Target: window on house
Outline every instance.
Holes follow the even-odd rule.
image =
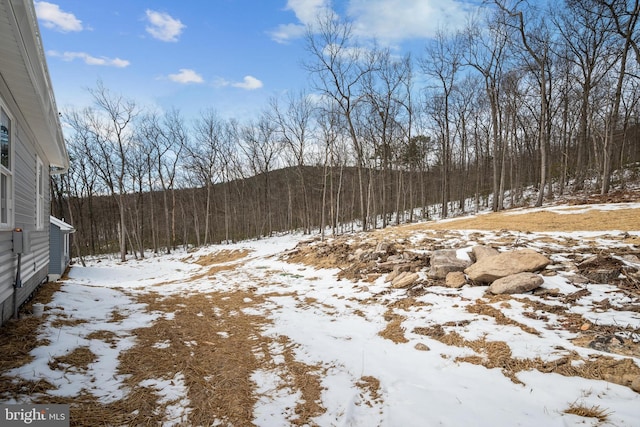
[[[37,167],[36,178],[36,187],[37,191],[36,194],[36,228],[39,230],[43,229],[44,225],[44,206],[45,202],[44,193],[44,189],[45,185],[44,180],[44,168],[42,160],[37,156],[36,169]]]
[[[12,173],[12,136],[11,121],[4,109],[0,105],[0,227],[8,228],[12,225],[13,217],[12,213],[13,203],[11,195],[12,187],[11,183]]]

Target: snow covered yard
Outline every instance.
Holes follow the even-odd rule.
[[[346,426],[637,426],[640,421],[640,393],[631,388],[640,376],[640,205],[626,203],[614,205],[588,205],[483,215],[460,222],[452,221],[396,227],[324,240],[295,235],[211,247],[121,263],[112,259],[95,260],[85,267],[75,266],[46,303],[43,319],[23,319],[33,323],[34,341],[20,363],[3,363],[0,399],[6,403],[71,403],[72,425],[193,425],[276,426],[293,425]],[[455,248],[463,258],[474,245],[490,245],[501,251],[517,248],[533,248],[553,261],[541,272],[545,283],[533,292],[510,295],[489,295],[486,287],[469,283],[456,290],[426,276],[427,265],[418,270],[419,280],[407,288],[393,289],[376,267],[381,261],[352,255],[367,253],[384,240],[398,253],[428,254],[435,249]],[[559,231],[556,216],[553,231],[530,231],[517,225],[539,223],[537,215],[553,213],[582,220],[592,212],[610,215],[610,220],[595,219],[598,226],[582,231]],[[610,271],[614,263],[623,272],[605,282],[595,280]],[[614,219],[631,211],[629,227],[619,229]],[[508,221],[511,227],[482,226],[493,217]]]

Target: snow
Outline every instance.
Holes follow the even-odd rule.
[[[571,332],[545,329],[545,322],[524,316],[522,299],[539,300],[534,294],[523,295],[506,306],[490,304],[510,319],[539,331],[538,337],[516,326],[497,324],[494,318],[468,312],[465,308],[483,297],[486,288],[466,286],[458,290],[435,286],[416,299],[418,305],[393,311],[404,318],[402,323],[408,343],[395,343],[378,335],[388,324],[384,317],[390,301],[405,298],[405,290],[389,290],[381,278],[371,283],[354,283],[336,278],[337,269],[322,269],[281,261],[278,256],[309,236],[290,235],[203,248],[190,253],[181,252],[122,263],[111,258],[91,259],[86,267],[74,266],[60,290],[46,306],[44,325],[38,337],[43,343],[32,351],[33,361],[6,374],[30,380],[45,379],[55,386],[49,395],[74,397],[84,388],[106,404],[126,397],[128,391],[117,371],[118,356],[137,344],[133,330],[147,327],[160,318],[172,320],[174,313],[150,312],[135,297],[151,291],[164,295],[254,289],[256,298],[245,297],[245,314],[262,315],[270,320],[261,333],[267,337],[288,336],[296,361],[322,368],[322,406],[326,411],[312,420],[319,426],[594,426],[598,425],[637,426],[640,421],[640,395],[629,388],[609,382],[525,370],[515,374],[523,384],[515,384],[500,371],[454,359],[475,354],[471,348],[450,346],[414,332],[414,328],[474,320],[454,330],[468,340],[505,341],[516,358],[558,359],[571,350],[585,356],[604,353],[570,344]],[[283,382],[280,370],[285,362],[284,349],[275,339],[270,349],[272,363],[252,373],[257,402],[253,410],[255,426],[289,426],[296,416],[294,409],[302,394]],[[620,307],[633,301],[610,285],[596,284],[586,286],[591,294],[578,300],[572,311],[595,323],[640,328],[640,313],[622,310],[594,311],[592,303],[607,298]],[[139,385],[155,390],[165,411],[165,426],[183,423],[190,411],[184,374],[179,373],[172,378],[150,378]],[[208,271],[192,260],[223,250],[249,250],[241,266],[191,281],[186,278]],[[81,347],[89,347],[97,357],[87,370],[53,370],[48,362]],[[603,408],[610,414],[607,423],[562,412],[574,403]],[[528,239],[535,248],[535,235],[598,240],[599,245],[607,245],[606,233],[575,233],[529,233]],[[543,287],[569,294],[581,289],[569,283],[564,275],[545,276]],[[457,247],[459,257],[467,257],[471,245],[470,232],[460,232],[455,239],[442,242],[447,247]],[[360,379],[369,376],[380,381],[379,397],[356,385]],[[586,209],[612,209],[606,205],[553,210],[571,215]],[[111,343],[89,337],[92,332],[109,331],[115,335]],[[154,348],[167,348],[170,342],[159,339]],[[426,344],[430,351],[418,351],[416,344]],[[219,337],[228,338],[231,332],[218,332]],[[488,240],[495,236],[490,232],[483,232]],[[561,254],[554,254],[556,261],[563,259]]]

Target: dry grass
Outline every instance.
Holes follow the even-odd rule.
[[[546,361],[538,357],[531,359],[514,358],[507,343],[500,341],[488,341],[484,338],[473,340],[467,340],[455,331],[446,331],[441,324],[430,327],[417,327],[412,331],[417,334],[428,336],[446,345],[469,348],[478,354],[473,356],[461,357],[456,358],[456,361],[476,364],[489,368],[500,368],[504,375],[516,383],[523,383],[515,376],[518,372],[536,369],[544,373],[555,373],[566,376],[575,376],[590,379],[603,380],[627,386],[630,378],[640,375],[640,369],[632,359],[617,359],[607,356],[595,356],[588,358],[583,358],[573,351],[568,352],[562,349],[567,354],[552,361]]]
[[[385,329],[384,329],[377,334],[384,338],[388,339],[396,343],[405,343],[410,341],[404,336],[405,329],[401,326],[402,322],[407,318],[394,312],[393,308],[389,308],[385,314],[384,317],[387,322]]]
[[[469,313],[485,315],[494,318],[497,324],[504,325],[510,325],[515,326],[530,334],[538,336],[541,334],[536,329],[518,322],[505,316],[500,310],[480,300],[476,300],[476,302],[465,307]]]
[[[357,387],[361,389],[360,397],[364,402],[367,406],[371,407],[375,404],[380,406],[383,402],[380,385],[380,381],[376,377],[370,376],[362,376],[356,384]]]
[[[528,232],[563,231],[567,232],[578,231],[605,231],[610,230],[633,231],[640,230],[640,209],[628,209],[606,210],[590,209],[576,214],[569,213],[563,214],[547,211],[541,211],[515,215],[510,211],[484,214],[473,217],[468,217],[442,222],[431,222],[405,226],[409,230],[414,231],[424,229],[438,230],[461,229],[496,230],[504,230]]]
[[[87,335],[86,338],[92,340],[99,340],[110,344],[114,349],[117,344],[117,336],[114,332],[106,330],[101,330],[99,331],[95,331]]]
[[[193,262],[202,266],[208,266],[214,264],[220,264],[238,260],[244,258],[249,255],[251,251],[247,249],[238,250],[223,250],[211,253],[200,257]]]
[[[576,415],[583,417],[594,418],[598,419],[601,422],[606,422],[610,413],[608,410],[604,409],[597,405],[592,406],[588,407],[583,404],[578,404],[577,402],[573,402],[569,407],[563,411],[564,413]]]
[[[286,336],[280,336],[278,340],[280,344],[284,346],[284,356],[286,368],[283,384],[301,392],[302,397],[297,403],[294,411],[297,417],[290,422],[294,425],[307,426],[313,422],[312,418],[323,414],[326,410],[322,405],[321,395],[323,390],[320,373],[324,373],[324,370],[318,365],[308,365],[294,359],[294,346]]]
[[[183,376],[192,407],[188,419],[189,425],[210,425],[218,420],[230,425],[251,425],[256,400],[250,375],[261,365],[254,353],[266,343],[259,333],[266,320],[259,317],[245,314],[242,309],[263,301],[258,296],[239,291],[234,293],[215,293],[165,297],[154,294],[143,295],[139,301],[146,303],[150,311],[160,311],[175,314],[171,320],[160,318],[150,327],[134,331],[139,344],[120,356],[119,373],[129,375],[127,382],[133,393],[128,399],[147,403],[148,412],[140,408],[131,423],[145,422],[160,406],[155,391],[138,385],[146,379],[170,379],[180,372]]]
[[[66,355],[53,358],[48,364],[51,369],[56,370],[63,370],[63,371],[79,369],[80,370],[86,370],[90,366],[88,365],[96,361],[96,355],[91,351],[89,347],[77,347]]]
[[[39,291],[33,299],[24,306],[20,314],[20,319],[11,319],[0,328],[0,398],[6,398],[18,396],[22,394],[30,395],[36,393],[43,393],[54,387],[46,381],[32,381],[18,380],[6,375],[7,371],[24,365],[34,360],[30,353],[35,348],[46,343],[37,339],[37,331],[44,319],[28,316],[31,312],[33,303],[49,303],[52,299],[53,295],[60,290],[62,283],[48,283],[40,287]]]

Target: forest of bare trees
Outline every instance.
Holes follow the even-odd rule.
[[[76,255],[118,252],[124,261],[128,254],[143,258],[145,250],[170,252],[179,245],[200,245],[263,236],[290,230],[342,233],[357,224],[364,229],[427,218],[435,213],[443,217],[488,207],[496,211],[512,205],[539,205],[568,191],[610,192],[615,169],[640,159],[640,27],[640,0],[564,0],[547,9],[538,2],[493,0],[460,32],[439,31],[416,57],[396,55],[390,48],[357,40],[349,22],[328,14],[307,30],[305,66],[311,86],[271,100],[259,115],[241,120],[224,118],[213,105],[194,120],[185,119],[178,108],[167,111],[152,111],[98,83],[91,91],[92,105],[62,113],[72,165],[69,173],[52,180],[52,213],[73,223],[77,231],[74,239]],[[530,201],[524,188],[532,186],[538,191]],[[426,207],[436,205],[437,213]]]

